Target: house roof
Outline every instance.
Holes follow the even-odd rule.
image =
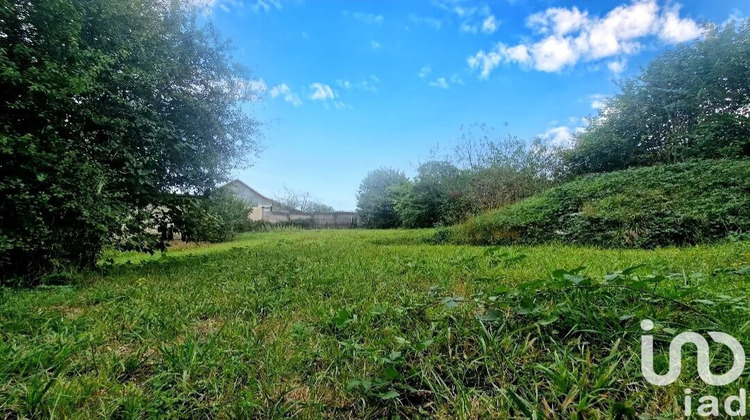
[[[235,179],[222,186],[222,188],[227,186],[231,184],[236,184],[250,191],[261,198],[270,201],[273,205],[285,210],[291,213],[298,214],[310,214],[286,206],[278,201],[270,198],[262,194],[239,179]]]
[[[256,195],[266,200],[273,202],[274,204],[281,205],[278,201],[265,196],[239,179],[235,179],[235,180],[229,182],[223,186],[222,187],[222,188],[227,186],[231,184],[237,184],[241,186],[246,189],[250,190],[252,192]]]
[[[236,184],[250,191],[256,195],[260,197],[273,203],[273,205],[278,206],[286,211],[297,214],[339,214],[356,215],[356,212],[344,211],[336,211],[328,213],[312,213],[304,212],[288,207],[284,205],[278,201],[267,197],[248,185],[239,179],[237,179],[228,182],[220,188],[223,188],[231,184]]]

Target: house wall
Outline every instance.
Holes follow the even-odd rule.
[[[238,180],[236,180],[224,185],[240,198],[254,205],[249,218],[254,221],[264,221],[270,223],[285,223],[300,222],[308,224],[313,228],[351,228],[356,227],[357,219],[356,212],[310,213],[306,213],[293,210],[283,209],[279,203],[264,196]]]
[[[265,208],[270,210],[273,205],[273,201],[261,195],[254,190],[250,189],[236,181],[232,181],[224,186],[227,188],[240,198],[254,205],[251,214],[249,215],[249,219],[255,221],[263,220],[263,212]]]

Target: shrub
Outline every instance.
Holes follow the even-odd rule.
[[[480,244],[535,244],[552,241],[610,247],[650,247],[693,244],[725,238],[730,234],[746,232],[750,226],[750,160],[712,160],[642,168],[585,177],[552,189],[518,203],[477,217],[453,229],[451,239],[457,242]]]
[[[187,197],[178,199],[182,202],[171,209],[171,219],[177,231],[181,233],[182,241],[221,242],[233,239],[238,233],[252,230],[253,226],[249,218],[252,208],[248,203],[235,196],[232,192],[222,189],[218,189],[209,196],[200,198]]]

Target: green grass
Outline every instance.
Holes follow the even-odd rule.
[[[648,385],[640,375],[640,320],[647,317],[657,322],[658,366],[665,368],[665,347],[676,331],[720,330],[735,336],[750,350],[750,321],[748,303],[750,247],[744,242],[649,250],[607,250],[571,246],[485,247],[425,244],[434,231],[294,231],[247,234],[232,243],[177,250],[147,258],[119,253],[105,275],[85,275],[76,285],[0,291],[0,412],[6,417],[181,417],[334,418],[431,417],[446,418],[515,417],[606,418],[634,413],[661,418],[681,417],[682,389],[689,386],[698,394],[727,395],[748,384],[747,373],[737,383],[714,390],[697,380],[694,355],[684,358],[684,371],[678,383],[661,388]],[[712,353],[715,372],[728,365],[729,355],[718,348]],[[604,276],[639,264],[632,273]]]
[[[711,160],[631,169],[577,179],[512,205],[488,212],[440,234],[457,243],[508,245],[533,245],[543,243],[560,242],[594,246],[644,248],[672,245],[688,245],[721,240],[733,235],[747,234],[750,229],[750,159],[735,160]]]

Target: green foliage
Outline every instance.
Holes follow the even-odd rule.
[[[461,170],[449,162],[443,161],[428,161],[417,168],[418,173],[413,182],[403,183],[393,188],[394,200],[394,207],[402,226],[408,228],[423,228],[444,225],[450,225],[462,220],[471,210],[471,203],[467,201],[466,192],[469,181],[468,172]]]
[[[573,418],[608,419],[634,412],[644,418],[679,418],[683,388],[723,398],[748,385],[746,376],[726,387],[708,387],[697,377],[695,349],[683,350],[683,373],[672,387],[650,387],[640,373],[640,320],[653,319],[657,369],[666,369],[668,342],[680,331],[723,331],[750,347],[748,243],[732,243],[653,250],[609,250],[570,246],[507,247],[433,246],[418,243],[428,231],[301,230],[241,235],[235,242],[168,250],[165,254],[116,254],[107,274],[81,277],[76,286],[47,286],[33,290],[0,288],[0,410],[9,418],[152,418]],[[712,348],[712,372],[725,372],[732,362],[731,352]],[[130,258],[148,261],[130,264],[123,262]]]
[[[403,172],[388,168],[381,168],[368,173],[361,183],[357,193],[357,204],[358,222],[362,227],[371,228],[395,228],[401,224],[395,209],[395,195],[401,192],[396,187],[409,181]]]
[[[209,190],[256,149],[256,123],[242,112],[241,102],[254,98],[244,72],[231,61],[228,47],[210,27],[197,24],[197,14],[183,3],[136,0],[84,0],[22,1],[3,1],[0,11],[0,185],[0,268],[3,277],[27,276],[33,280],[49,270],[67,267],[91,267],[104,244],[113,238],[136,249],[152,250],[156,241],[142,235],[150,220],[148,208],[164,205],[172,192],[199,193]]]
[[[516,204],[474,218],[454,230],[452,240],[478,244],[534,244],[552,241],[610,247],[650,247],[693,244],[722,239],[734,233],[748,232],[750,225],[750,160],[708,160],[704,161],[627,170],[583,178],[552,189]]]
[[[564,154],[566,170],[572,174],[614,171],[630,167],[679,162],[691,158],[705,159],[750,156],[750,121],[748,111],[750,104],[750,67],[747,63],[750,52],[750,20],[745,20],[737,27],[731,24],[710,27],[703,39],[668,51],[649,63],[640,75],[621,84],[621,92],[610,99],[581,135],[577,137],[574,148]]]
[[[412,180],[398,177],[384,193],[380,193],[383,213],[390,223],[379,227],[390,227],[423,228],[454,225],[467,219],[473,215],[501,206],[507,205],[542,191],[555,183],[559,159],[556,148],[546,145],[539,139],[527,142],[515,136],[499,137],[494,133],[495,129],[484,125],[473,126],[461,135],[460,141],[450,155],[441,160],[430,160],[420,165],[417,170],[417,176]],[[391,205],[395,216],[391,212]]]
[[[180,197],[175,199],[175,204],[171,206],[169,218],[173,224],[175,230],[181,234],[181,239],[185,242],[195,241],[200,242],[222,242],[234,239],[237,233],[253,230],[249,218],[252,208],[249,204],[235,196],[232,192],[224,189],[217,189],[207,197],[198,198],[190,197]]]

